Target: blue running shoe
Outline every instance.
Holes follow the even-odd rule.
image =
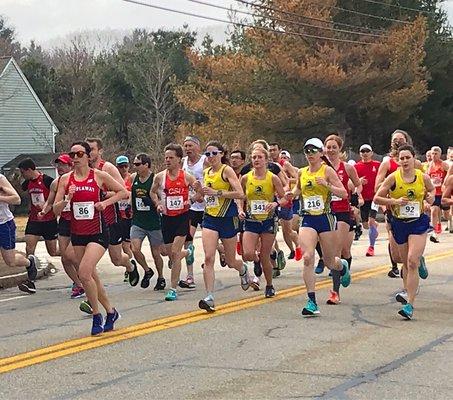
[[[30,264],[28,267],[26,267],[28,279],[31,281],[35,281],[37,277],[38,272],[37,268],[37,264],[38,262],[37,257],[33,255],[30,255],[26,258],[29,260]]]
[[[115,308],[112,310],[115,312],[111,313],[107,313],[107,314],[104,326],[104,332],[108,332],[113,330],[114,328],[114,324],[117,320],[121,318],[121,315],[119,314]]]
[[[316,267],[315,272],[317,274],[322,274],[324,270],[325,266],[324,265],[323,259],[319,259],[318,263]]]
[[[102,314],[94,314],[93,316],[91,334],[93,336],[101,334],[103,331],[103,325],[102,327],[103,319]]]
[[[351,276],[349,270],[349,266],[347,261],[343,259],[341,259],[341,262],[343,266],[343,270],[345,270],[344,276],[343,274],[341,277],[341,284],[343,287],[347,287],[350,285],[351,281]]]
[[[189,265],[193,265],[194,261],[194,251],[195,249],[193,244],[191,243],[190,243],[187,248],[188,253],[186,257],[186,263]]]
[[[308,299],[305,307],[303,308],[302,313],[303,316],[316,316],[320,314],[317,304],[316,304],[310,299]]]
[[[178,295],[177,294],[176,290],[172,289],[170,289],[167,293],[165,297],[165,300],[168,301],[173,301],[177,300]]]
[[[413,315],[413,307],[410,303],[406,303],[397,313],[407,320],[411,320]]]
[[[419,276],[422,279],[427,279],[428,275],[429,275],[428,270],[426,266],[424,255],[420,257],[420,262],[418,270]]]

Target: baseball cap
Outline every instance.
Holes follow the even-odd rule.
[[[359,151],[366,150],[372,151],[372,147],[368,144],[364,144],[360,147]]]
[[[306,141],[304,145],[304,148],[308,146],[312,146],[322,150],[324,149],[323,142],[318,138],[311,138]]]
[[[72,165],[72,160],[68,154],[64,153],[62,154],[60,154],[58,158],[54,160],[54,163],[61,163],[69,165]]]
[[[288,158],[291,158],[291,156],[289,152],[285,150],[283,150],[280,152],[280,156],[284,156]]]
[[[117,165],[122,164],[129,163],[129,160],[127,156],[121,155],[116,158],[116,163]]]

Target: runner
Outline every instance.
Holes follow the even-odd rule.
[[[272,267],[270,256],[277,231],[278,224],[276,210],[279,205],[285,206],[288,202],[284,197],[285,193],[281,182],[279,178],[267,169],[269,154],[263,147],[257,147],[252,152],[252,157],[253,170],[241,178],[241,184],[246,196],[246,211],[244,211],[244,201],[239,202],[239,215],[240,219],[245,221],[244,225],[243,246],[243,257],[245,261],[255,261],[256,253],[256,249],[260,242],[259,260],[262,266],[266,280],[265,297],[272,297],[276,294],[272,282]],[[280,200],[277,202],[273,200],[277,195]]]
[[[361,196],[363,200],[363,204],[360,208],[360,214],[363,226],[368,230],[369,242],[369,246],[366,253],[366,257],[374,256],[375,252],[374,251],[375,243],[378,236],[378,225],[376,218],[379,207],[372,202],[375,194],[375,187],[376,179],[380,164],[381,163],[373,159],[373,148],[368,144],[363,144],[359,150],[361,160],[354,165],[362,184],[362,188]]]
[[[28,192],[30,203],[29,216],[25,230],[26,252],[27,256],[34,254],[38,242],[41,237],[44,238],[47,251],[50,256],[59,256],[57,248],[58,224],[55,216],[52,211],[41,217],[38,215],[48,198],[53,178],[38,171],[33,160],[28,158],[20,162],[18,167],[22,176],[25,180],[21,186],[23,191]]]
[[[110,205],[114,204],[127,196],[127,192],[122,184],[117,181],[106,172],[94,169],[89,166],[91,148],[87,142],[77,142],[72,145],[69,155],[73,160],[74,168],[73,172],[63,175],[59,182],[53,209],[58,216],[69,202],[71,209],[71,240],[79,265],[79,276],[84,288],[93,314],[91,334],[95,335],[113,330],[114,324],[120,317],[116,309],[112,307],[95,268],[108,247],[108,232],[103,216],[103,211]],[[102,304],[107,314],[104,325],[102,315],[100,314],[98,301]],[[103,200],[104,194],[104,188],[111,192],[109,197]]]
[[[13,215],[9,208],[9,205],[20,205],[21,199],[18,193],[4,175],[0,173],[0,252],[5,263],[10,267],[26,267],[28,280],[18,285],[19,290],[31,294],[36,293],[36,288],[33,281],[37,278],[37,258],[31,254],[26,257],[15,250],[16,236],[16,227]]]
[[[431,223],[434,229],[430,236],[430,241],[434,243],[439,243],[438,235],[442,233],[441,218],[441,209],[448,209],[447,207],[441,205],[442,191],[442,185],[449,169],[449,164],[441,159],[442,152],[441,148],[437,146],[433,146],[431,149],[432,160],[429,165],[427,172],[436,189],[435,200],[431,207]]]
[[[238,211],[235,199],[243,199],[244,195],[241,185],[233,169],[225,164],[227,155],[224,146],[216,141],[211,141],[206,145],[205,152],[209,166],[204,172],[203,192],[206,206],[202,226],[202,239],[205,256],[203,275],[207,294],[205,298],[199,301],[199,307],[209,312],[215,311],[214,296],[215,273],[214,269],[215,255],[219,239],[221,240],[224,248],[226,264],[239,272],[242,290],[248,290],[250,283],[247,266],[242,260],[236,258],[236,237],[239,226]]]
[[[122,245],[122,249],[124,253],[128,255],[129,259],[133,260],[133,254],[131,248],[131,241],[130,236],[132,212],[131,211],[131,205],[128,199],[123,199],[118,204],[119,214],[120,216],[119,223],[121,227]],[[129,164],[129,160],[127,156],[121,155],[116,158],[116,166],[123,180],[125,187],[129,193],[131,192],[132,180],[131,175],[129,172],[130,165]],[[127,270],[126,272],[128,276]]]
[[[200,141],[197,136],[190,135],[185,138],[183,145],[186,156],[183,159],[183,165],[182,169],[188,173],[194,176],[197,181],[202,182],[203,178],[203,169],[207,167],[205,155],[200,155],[201,150],[200,145]],[[204,210],[204,202],[194,202],[190,207],[189,211],[190,227],[190,231],[185,244],[186,249],[191,244],[194,249],[193,240],[198,226],[201,226]],[[188,265],[186,261],[187,269],[187,275],[186,279],[179,282],[179,287],[193,289],[197,286],[196,285],[194,280],[193,263]],[[190,196],[194,196],[193,191]]]
[[[189,233],[189,213],[190,201],[202,200],[201,185],[193,176],[181,169],[181,161],[183,157],[183,149],[180,145],[171,143],[165,147],[165,161],[166,169],[158,173],[154,179],[151,190],[151,198],[158,212],[162,213],[162,233],[165,246],[172,265],[171,272],[171,286],[165,297],[165,301],[172,301],[177,300],[177,288],[180,278],[181,264],[181,260],[186,257],[189,265],[193,264],[193,257],[194,249],[193,245],[189,245],[187,249],[182,250],[187,237]],[[195,198],[189,199],[189,190],[192,187],[195,192]]]
[[[341,198],[347,198],[347,192],[334,169],[328,165],[329,161],[323,154],[324,147],[322,141],[317,138],[311,138],[304,144],[304,152],[308,162],[308,166],[300,169],[297,185],[291,193],[295,197],[302,195],[301,226],[299,237],[303,253],[304,266],[303,277],[307,290],[308,297],[306,305],[301,312],[303,316],[315,316],[320,314],[316,299],[315,291],[314,256],[316,246],[318,239],[322,247],[325,266],[332,270],[333,280],[339,275],[341,284],[345,287],[349,286],[351,279],[347,261],[335,257],[336,247],[331,245],[336,239],[337,235],[335,231],[336,225],[336,220],[330,209],[330,200],[332,194]]]
[[[325,139],[324,144],[325,151],[331,167],[335,170],[343,186],[347,193],[347,197],[343,198],[332,194],[330,205],[331,210],[336,219],[337,225],[336,229],[337,235],[335,242],[337,249],[336,255],[342,259],[347,261],[349,271],[351,270],[352,260],[351,248],[354,236],[354,222],[352,218],[352,210],[350,204],[350,195],[349,182],[351,181],[354,188],[360,196],[362,189],[361,182],[354,167],[345,162],[341,161],[340,157],[343,149],[343,141],[338,135],[332,134]],[[340,278],[339,274],[332,274],[333,286],[327,304],[335,305],[340,303],[339,288],[340,290]]]
[[[112,265],[125,267],[128,274],[128,279],[131,286],[136,286],[140,279],[135,260],[131,260],[128,255],[123,252],[122,247],[122,227],[120,222],[120,218],[118,214],[117,204],[111,204],[103,213],[108,228],[109,240],[109,245],[108,250]],[[103,147],[102,139],[97,138],[87,138],[86,141],[90,146],[91,150],[90,155],[90,167],[106,172],[124,187],[123,179],[115,166],[109,162],[102,159]],[[106,193],[107,198],[114,193]]]
[[[153,270],[149,267],[145,257],[141,250],[143,241],[147,236],[149,243],[152,256],[157,270],[158,276],[154,291],[165,290],[166,282],[163,275],[163,260],[161,254],[161,248],[164,244],[161,229],[161,220],[156,208],[151,199],[150,191],[154,180],[154,175],[151,170],[151,159],[149,155],[144,153],[139,153],[134,160],[134,165],[137,172],[131,175],[132,184],[131,191],[132,219],[132,224],[130,232],[132,251],[137,262],[141,265],[145,272],[144,276],[141,282],[141,288],[148,288],[150,280],[154,274]]]
[[[84,296],[85,293],[78,275],[78,265],[74,250],[71,244],[70,235],[70,228],[71,214],[70,205],[68,204],[62,211],[58,223],[58,243],[61,255],[61,262],[66,273],[73,283],[72,287],[71,298],[76,299]],[[68,154],[61,154],[54,162],[57,169],[58,177],[54,179],[50,187],[49,195],[41,211],[37,214],[41,218],[51,211],[53,206],[59,182],[61,176],[72,171],[72,160]]]
[[[390,221],[393,236],[398,246],[399,253],[403,260],[403,275],[404,287],[407,293],[407,300],[402,295],[397,295],[397,300],[404,304],[398,313],[406,319],[412,319],[414,302],[419,284],[419,276],[423,279],[427,278],[428,272],[424,263],[423,254],[426,245],[428,229],[430,225],[429,216],[423,213],[423,203],[425,199],[429,204],[433,204],[434,200],[435,188],[428,176],[415,167],[415,151],[411,145],[401,145],[398,150],[400,166],[395,172],[388,176],[378,190],[374,198],[376,204],[390,207],[391,212]]]
[[[426,161],[422,163],[422,171],[425,173],[427,173],[429,166],[432,160],[432,154],[431,150],[429,150],[425,153],[425,157]]]
[[[229,159],[231,168],[233,169],[237,176],[239,178],[241,174],[241,169],[244,167],[246,159],[246,153],[242,150],[235,150],[230,153],[230,155]]]

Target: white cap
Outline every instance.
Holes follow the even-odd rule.
[[[288,158],[291,158],[291,156],[289,152],[285,150],[283,150],[280,152],[280,156],[284,156]]]
[[[352,166],[354,166],[356,163],[356,161],[352,159],[350,159],[347,163]]]
[[[304,148],[310,145],[317,148],[321,150],[324,150],[323,142],[318,138],[311,138],[306,141],[304,145]]]
[[[372,147],[368,144],[364,144],[360,147],[359,151],[363,150],[364,149],[368,149],[366,150],[372,151]]]

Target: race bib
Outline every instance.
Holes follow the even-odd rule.
[[[207,208],[214,208],[219,207],[219,200],[217,196],[205,196],[205,203]]]
[[[400,206],[400,211],[399,213],[401,218],[416,218],[420,217],[420,204],[417,202],[409,202],[408,204]]]
[[[78,220],[92,220],[94,217],[94,202],[92,201],[90,202],[77,202],[73,203],[73,214],[75,219]]]
[[[63,210],[61,211],[64,212],[70,212],[71,210],[71,205],[70,201],[68,201],[65,206]],[[67,195],[65,195],[65,200],[67,200]]]
[[[150,206],[145,205],[142,198],[138,198],[138,197],[134,200],[136,200],[136,207],[137,211],[150,211]]]
[[[250,211],[252,215],[265,215],[269,212],[266,211],[266,207],[268,203],[267,201],[263,200],[252,200],[250,204]]]
[[[376,205],[373,201],[371,205],[371,210],[373,210],[377,212],[379,211],[379,207],[380,206]]]
[[[168,196],[166,199],[166,206],[167,210],[176,211],[182,210],[184,209],[184,205],[183,196]]]
[[[337,196],[332,194],[331,199],[332,202],[339,201],[343,200],[343,199]]]
[[[119,202],[118,201],[119,210],[123,210],[122,211],[126,210],[129,206],[129,202],[124,200]]]
[[[34,206],[40,206],[44,205],[45,201],[44,194],[42,193],[32,193],[30,194],[31,198],[31,201]]]
[[[309,211],[317,212],[322,211],[324,211],[324,202],[322,196],[317,195],[319,196],[311,196],[304,198],[304,210]]]

